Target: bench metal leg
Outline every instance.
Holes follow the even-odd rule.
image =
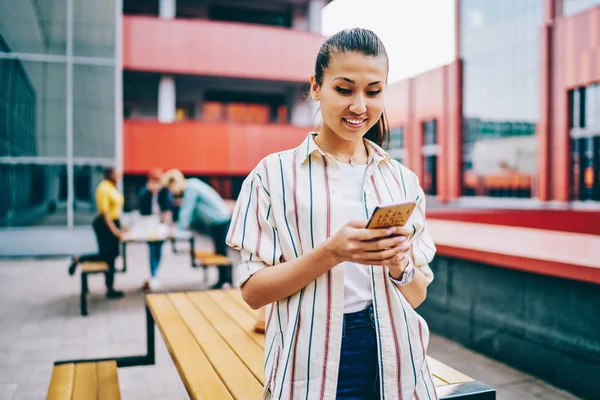
[[[72,363],[92,362],[109,361],[113,360],[116,361],[118,367],[146,366],[155,364],[155,322],[149,309],[146,305],[145,309],[146,313],[146,324],[147,346],[147,352],[145,355],[137,356],[115,357],[110,358],[90,359],[67,360],[55,361],[53,365],[58,365]]]
[[[86,316],[88,315],[87,304],[88,282],[87,277],[88,273],[81,273],[81,284],[80,305],[80,311],[82,316]]]

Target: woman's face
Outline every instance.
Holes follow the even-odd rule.
[[[369,56],[354,52],[337,53],[333,52],[330,56],[329,66],[323,71],[323,82],[320,87],[313,76],[311,80],[311,92],[314,99],[320,102],[323,121],[323,129],[328,130],[343,139],[352,141],[362,138],[371,127],[377,123],[384,109],[384,100],[383,96],[388,74],[388,64],[385,57],[379,57]]]

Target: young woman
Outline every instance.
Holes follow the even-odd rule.
[[[78,256],[74,256],[68,270],[70,275],[73,275],[79,262],[94,261],[105,261],[108,265],[109,269],[105,274],[105,282],[107,290],[106,295],[107,298],[115,299],[123,297],[124,293],[114,289],[115,261],[120,252],[120,243],[122,236],[120,218],[124,201],[123,195],[118,190],[116,185],[119,178],[119,174],[115,168],[109,167],[104,170],[104,180],[97,186],[95,195],[98,214],[95,218],[92,225],[97,240],[98,248],[98,253]]]
[[[320,49],[310,84],[312,98],[320,103],[323,123],[319,133],[311,133],[297,149],[270,155],[262,160],[242,185],[228,237],[229,245],[241,251],[242,259],[238,271],[243,297],[252,308],[258,309],[266,305],[265,398],[286,399],[436,399],[435,389],[425,358],[429,334],[426,322],[413,310],[426,298],[426,287],[434,279],[429,264],[436,250],[425,225],[425,197],[415,174],[388,156],[380,146],[389,138],[383,106],[388,72],[388,57],[381,41],[372,31],[356,28],[337,33],[326,41]],[[419,205],[404,228],[365,229],[367,221],[376,205],[414,201]]]

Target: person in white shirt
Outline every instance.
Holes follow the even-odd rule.
[[[388,156],[382,147],[390,138],[384,110],[384,96],[389,68],[387,54],[382,42],[372,31],[356,28],[339,32],[327,39],[320,49],[310,84],[312,98],[320,104],[323,123],[319,133],[310,133],[297,148],[269,155],[258,164],[245,181],[236,204],[227,243],[242,253],[238,273],[243,298],[254,310],[266,306],[265,371],[265,398],[280,399],[367,399],[382,398],[409,399],[436,399],[435,389],[425,356],[429,337],[427,325],[414,309],[426,299],[427,287],[434,277],[429,265],[436,249],[426,227],[424,194],[415,173]],[[404,227],[384,229],[366,229],[367,220],[377,205],[416,201],[417,207]]]

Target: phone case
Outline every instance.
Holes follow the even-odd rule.
[[[410,203],[406,203],[381,207],[376,207],[368,224],[367,223],[367,228],[386,228],[396,226],[404,226],[410,217],[416,206],[416,203],[412,202]]]

